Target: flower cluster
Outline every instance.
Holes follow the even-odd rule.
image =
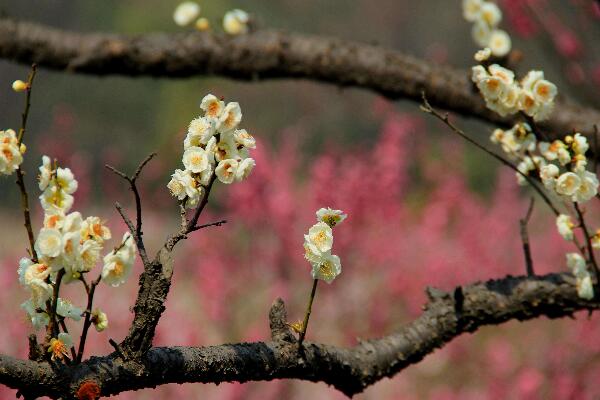
[[[472,68],[472,79],[483,96],[488,108],[502,116],[516,113],[520,111],[531,117],[536,121],[541,121],[548,118],[554,106],[554,99],[557,93],[557,89],[555,85],[544,78],[543,71],[531,71],[520,81],[515,80],[514,72],[497,64],[493,64],[487,68],[479,65]]]
[[[591,275],[588,270],[585,259],[579,253],[568,253],[566,256],[568,266],[571,270],[576,279],[576,284],[578,296],[584,299],[591,300],[594,296],[593,284],[592,282]]]
[[[539,167],[539,175],[542,182],[547,189],[552,191],[564,198],[579,203],[588,201],[598,193],[599,182],[596,174],[586,170],[587,164],[587,159],[585,154],[589,147],[587,140],[584,136],[579,133],[566,136],[564,140],[556,140],[552,143],[540,142],[538,146],[540,153],[549,162],[557,161],[558,165],[552,163]],[[562,172],[560,167],[565,168]]]
[[[195,22],[195,28],[201,31],[205,31],[210,29],[210,23],[208,19],[204,17],[199,18],[201,10],[200,5],[192,1],[185,1],[177,6],[173,14],[173,18],[176,24],[180,26],[188,26]],[[226,33],[232,35],[238,35],[247,33],[249,29],[248,25],[250,20],[248,13],[239,9],[233,9],[224,15],[222,23],[223,28]]]
[[[225,103],[210,93],[203,98],[200,107],[206,114],[191,121],[184,143],[184,151],[182,159],[185,170],[176,169],[171,180],[167,185],[172,195],[183,201],[186,207],[193,208],[198,204],[208,185],[215,179],[227,184],[242,180],[248,177],[255,165],[255,160],[249,157],[249,150],[256,147],[255,139],[244,129],[238,129],[242,116],[240,105],[236,102]]]
[[[502,14],[498,6],[493,2],[482,0],[463,0],[463,15],[466,20],[473,23],[472,34],[473,38],[478,45],[490,50],[488,51],[496,57],[502,57],[508,54],[511,49],[511,40],[509,35],[503,30],[497,28],[502,18]]]
[[[21,155],[25,152],[26,148],[23,144],[19,145],[17,136],[14,130],[9,129],[4,131],[0,131],[0,174],[10,175],[16,170],[23,161],[23,156]]]
[[[79,212],[69,212],[73,204],[73,196],[78,184],[69,168],[53,167],[49,157],[43,156],[39,177],[39,187],[43,192],[39,199],[44,210],[44,223],[38,234],[34,247],[37,258],[22,258],[18,267],[19,281],[30,293],[30,298],[21,306],[28,314],[35,329],[39,329],[49,323],[47,303],[53,295],[54,286],[61,283],[70,283],[81,279],[83,274],[90,272],[99,260],[106,240],[111,239],[111,232],[98,217],[92,216],[84,219]],[[120,246],[105,257],[101,276],[103,281],[109,285],[116,286],[125,281],[131,270],[135,257],[136,249],[130,234],[126,233]],[[79,321],[83,311],[65,299],[58,297],[55,311],[58,316]],[[54,353],[57,357],[59,352]]]
[[[320,279],[330,283],[341,273],[341,265],[340,258],[336,255],[332,255],[331,251],[333,243],[333,233],[332,228],[342,222],[348,216],[340,210],[333,210],[329,208],[321,208],[316,214],[318,222],[309,229],[308,234],[304,235],[304,243],[305,257],[310,263],[312,267],[311,272],[313,279]]]

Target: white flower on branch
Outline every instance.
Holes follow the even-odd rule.
[[[73,346],[73,341],[70,335],[66,333],[59,333],[57,338],[52,338],[49,343],[48,353],[52,354],[51,355],[51,359],[54,360],[58,359],[62,360],[68,357],[69,353],[69,349]]]
[[[108,326],[108,321],[107,314],[101,311],[101,310],[97,308],[92,312],[91,319],[91,320],[97,332],[101,332],[105,330]]]
[[[185,26],[189,25],[197,19],[200,14],[201,8],[199,4],[190,1],[186,1],[178,5],[174,11],[173,18],[176,24],[180,26]]]
[[[81,316],[83,312],[83,310],[79,308],[74,306],[68,299],[58,298],[56,311],[58,315],[66,318],[70,318],[76,321],[81,320]]]
[[[233,183],[236,177],[239,164],[237,160],[233,159],[226,159],[221,161],[220,161],[216,169],[215,168],[215,173],[220,182],[225,184],[229,184]]]
[[[347,214],[344,214],[342,210],[335,210],[328,207],[319,209],[316,213],[317,221],[324,222],[332,228],[342,222],[347,218]]]
[[[5,131],[0,131],[0,174],[10,175],[18,168],[23,161],[22,153],[26,150],[24,145],[19,146],[18,140],[14,130],[9,129]]]
[[[323,222],[318,222],[310,228],[306,237],[307,241],[315,246],[322,254],[332,249],[333,241],[333,232],[331,228],[327,223]]]
[[[127,278],[131,274],[136,255],[136,249],[133,237],[129,232],[124,234],[121,244],[117,249],[112,251],[104,257],[104,265],[101,276],[103,282],[111,286],[116,287],[126,282]]]
[[[312,264],[312,269],[311,274],[313,279],[318,279],[323,280],[329,284],[342,272],[341,262],[339,257],[337,255],[333,255],[326,253],[316,262]]]
[[[573,240],[573,231],[574,225],[569,215],[561,214],[556,218],[556,223],[557,229],[560,235],[566,240]]]
[[[224,15],[223,22],[223,28],[225,32],[231,35],[237,35],[244,34],[248,32],[248,28],[249,16],[245,11],[238,9],[233,10],[229,11]]]

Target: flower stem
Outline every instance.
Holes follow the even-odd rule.
[[[299,337],[299,347],[301,347],[305,337],[310,316],[313,302],[315,296],[318,283],[318,279],[314,279],[312,288],[309,300],[307,307],[305,316],[303,321],[302,330]]]
[[[21,165],[16,169],[17,179],[17,184],[20,189],[21,195],[21,205],[23,212],[25,221],[24,225],[27,231],[30,248],[31,256],[34,263],[38,262],[37,254],[34,245],[35,241],[31,221],[28,196],[24,180],[24,173]],[[21,125],[18,135],[19,152],[26,129],[31,101],[32,84],[36,74],[36,66],[35,63],[32,67],[28,80],[25,105],[22,117]]]

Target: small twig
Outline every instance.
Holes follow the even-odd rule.
[[[216,226],[220,226],[228,222],[226,221],[228,220],[222,220],[218,221],[196,226],[190,229],[189,231],[191,232],[195,231],[209,227]]]
[[[578,217],[579,223],[584,235],[586,242],[587,251],[589,258],[589,260],[593,266],[596,276],[597,281],[600,282],[600,272],[595,257],[590,235],[584,219],[583,213],[580,208],[577,202],[574,202],[574,207]]]
[[[91,282],[88,292],[88,298],[85,313],[84,323],[77,353],[74,359],[76,363],[81,363],[83,357],[86,341],[87,335],[90,327],[92,323],[91,317],[93,305],[93,301],[95,290],[101,279],[101,275],[99,275],[97,279]]]
[[[463,131],[450,122],[447,113],[443,115],[433,108],[428,101],[424,92],[422,93],[423,105],[421,105],[421,110],[434,116],[448,126],[452,131],[460,136],[467,141],[510,168],[522,176],[536,191],[557,217],[560,213],[553,204],[547,195],[537,185],[535,180],[528,175],[523,173],[515,166],[503,157],[488,149],[487,148],[471,138]]]
[[[315,296],[318,283],[319,279],[314,279],[312,288],[304,319],[303,321],[302,330],[299,336],[298,345],[301,350],[306,333],[313,302]]]
[[[35,239],[32,226],[29,205],[28,196],[24,180],[24,173],[21,165],[16,169],[17,180],[16,182],[20,190],[21,196],[21,206],[24,216],[24,225],[26,229],[30,246],[30,251],[33,262],[37,263],[38,259],[35,247]],[[27,84],[25,105],[21,120],[21,126],[18,135],[18,142],[19,152],[26,129],[31,103],[32,86],[37,70],[36,64],[33,64],[28,79]]]
[[[526,267],[526,271],[528,276],[534,276],[535,274],[533,267],[533,263],[532,259],[529,239],[527,226],[531,217],[533,211],[535,199],[532,196],[525,218],[520,220],[520,234],[522,242],[525,259]]]
[[[216,175],[213,171],[213,173],[210,180],[205,190],[205,193],[203,197],[201,202],[197,208],[192,218],[189,222],[187,226],[187,231],[190,232],[190,229],[196,226],[198,219],[208,202],[209,195],[213,185],[216,179]]]
[[[127,361],[129,359],[128,358],[123,351],[118,343],[111,338],[109,340],[109,344],[112,346],[123,361]]]
[[[53,293],[51,305],[49,312],[49,319],[48,332],[51,337],[57,337],[58,333],[58,328],[56,314],[57,307],[59,295],[60,285],[63,277],[65,273],[65,269],[60,269],[57,274],[56,281],[53,286]]]
[[[134,236],[135,234],[135,229],[132,222],[129,218],[125,213],[122,207],[119,202],[115,202],[115,207],[123,220],[126,224],[128,228],[131,232]]]
[[[130,186],[130,190],[133,191],[136,208],[136,222],[135,227],[129,218],[125,214],[118,204],[117,208],[122,217],[135,239],[142,260],[145,265],[149,263],[142,236],[143,236],[142,225],[142,213],[141,198],[137,188],[136,181],[140,175],[144,167],[155,157],[157,153],[153,152],[146,157],[139,165],[134,174],[130,177],[126,174],[107,164],[104,166],[108,169],[128,182]]]

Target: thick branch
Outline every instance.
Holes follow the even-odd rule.
[[[487,109],[479,94],[474,91],[467,71],[434,64],[381,47],[332,38],[275,31],[263,31],[236,37],[196,32],[173,34],[156,33],[134,36],[98,33],[85,34],[60,30],[33,23],[21,22],[5,18],[0,20],[0,57],[28,64],[35,62],[46,68],[97,75],[111,75],[146,76],[180,78],[209,74],[244,80],[283,78],[304,78],[336,85],[368,89],[392,99],[403,98],[420,101],[422,90],[426,91],[432,105],[462,114],[505,125],[512,125],[515,118],[503,118]],[[561,137],[574,129],[592,137],[594,124],[600,124],[600,112],[565,101],[558,101],[550,120],[542,127]]]
[[[421,316],[395,333],[380,339],[364,341],[352,348],[342,348],[329,345],[306,342],[301,358],[297,351],[297,342],[284,328],[285,311],[280,301],[275,302],[271,314],[271,327],[275,341],[202,347],[151,348],[140,361],[124,361],[115,353],[105,357],[94,358],[75,366],[63,366],[52,371],[45,363],[15,360],[9,357],[0,357],[0,383],[15,388],[31,388],[35,395],[72,396],[83,381],[98,382],[103,396],[170,383],[199,382],[206,383],[260,381],[286,378],[328,383],[349,396],[356,394],[385,377],[391,377],[410,365],[416,363],[464,332],[473,332],[484,325],[496,325],[511,320],[527,320],[539,317],[559,318],[572,315],[575,311],[600,309],[600,300],[586,301],[578,297],[572,275],[564,273],[533,277],[509,277],[457,288],[453,295],[436,290],[428,290],[430,300]],[[32,380],[39,384],[31,386]]]

